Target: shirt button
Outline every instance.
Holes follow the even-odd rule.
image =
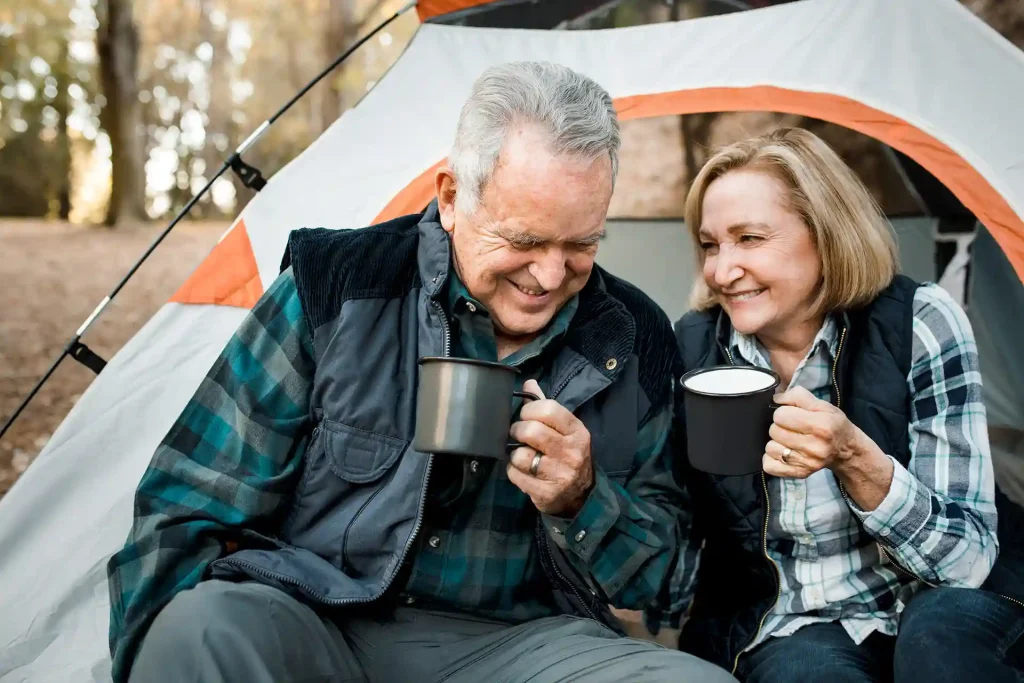
[[[797,500],[803,500],[805,496],[803,489],[796,489],[794,492],[794,498]]]
[[[406,605],[411,605],[415,603],[415,597],[411,596],[406,596],[404,601]]]
[[[479,462],[475,459],[471,461],[469,466],[472,473],[477,473],[479,469]]]
[[[466,306],[467,310],[471,313],[475,313],[477,311],[477,307],[471,302],[467,302]]]
[[[585,530],[581,530],[574,537],[576,542],[582,542],[586,536],[586,532]]]
[[[552,526],[551,529],[552,532],[557,535],[562,535],[563,533],[561,529],[556,526]]]
[[[437,536],[433,536],[429,538],[428,543],[431,547],[436,549],[440,546],[441,542],[440,538]]]

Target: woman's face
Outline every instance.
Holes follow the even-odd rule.
[[[786,340],[812,319],[812,305],[821,284],[821,262],[809,229],[798,215],[788,208],[786,186],[774,176],[764,171],[742,169],[729,172],[713,181],[707,188],[703,201],[700,240],[704,258],[703,277],[707,285],[718,297],[734,328],[741,333],[758,335],[764,343],[768,339]]]

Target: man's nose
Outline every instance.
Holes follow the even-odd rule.
[[[563,283],[566,273],[566,259],[563,250],[556,248],[550,248],[539,258],[535,260],[529,269],[530,273],[544,290],[549,291],[557,290]]]

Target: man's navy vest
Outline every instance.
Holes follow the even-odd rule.
[[[438,297],[445,289],[451,262],[449,239],[439,223],[435,202],[425,212],[361,230],[301,230],[291,233],[283,266],[292,268],[304,312],[312,331],[316,368],[311,397],[313,430],[303,460],[303,470],[286,519],[267,537],[251,532],[243,549],[213,563],[214,577],[259,580],[323,608],[383,608],[402,585],[402,568],[408,564],[422,520],[433,456],[413,449],[419,357],[446,355],[451,330]],[[670,400],[670,375],[679,362],[669,319],[652,301],[635,288],[596,267],[579,297],[579,307],[561,343],[551,357],[552,397],[575,413],[592,433],[592,459],[612,481],[623,483],[634,466],[638,425]],[[556,604],[564,613],[589,616],[617,628],[617,623],[590,579],[579,574],[556,544],[550,543],[538,514],[536,538],[542,566],[550,580]]]

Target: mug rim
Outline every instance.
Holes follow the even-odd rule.
[[[741,366],[726,364],[721,364],[703,368],[697,368],[686,373],[680,378],[680,384],[684,390],[696,395],[711,397],[731,398],[751,396],[772,390],[774,392],[781,382],[781,378],[775,371],[753,366]],[[732,393],[712,393],[698,390],[686,385],[686,381],[695,376],[708,372],[720,370],[741,370],[739,369],[760,372],[766,374],[773,378],[773,382],[769,386],[754,390]]]
[[[445,356],[426,356],[418,359],[418,365],[435,362],[444,362],[468,365],[473,365],[500,369],[516,373],[520,372],[518,368],[498,362],[459,357]]]

